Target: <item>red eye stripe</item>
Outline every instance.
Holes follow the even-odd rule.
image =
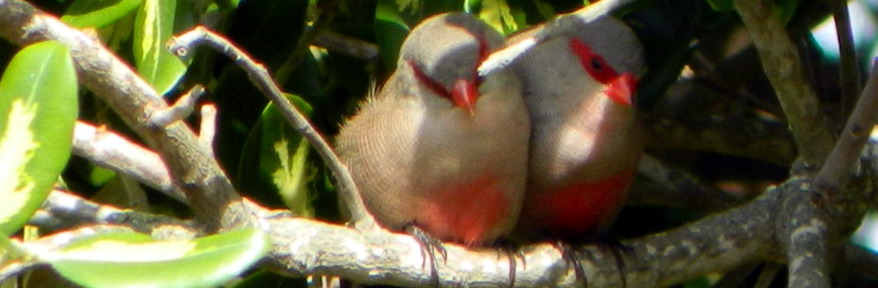
[[[442,84],[437,82],[424,73],[413,61],[407,60],[408,65],[411,67],[417,80],[431,90],[436,94],[448,99],[451,100],[451,94]]]
[[[421,70],[413,60],[407,60],[406,62],[412,70],[417,81],[437,95],[450,100],[457,107],[464,109],[472,116],[474,113],[474,106],[478,96],[478,88],[481,84],[482,78],[478,76],[477,69],[478,65],[486,59],[489,55],[489,48],[486,41],[479,36],[478,41],[476,65],[474,65],[472,73],[472,80],[462,79],[458,79],[454,85],[453,89],[450,91],[441,83],[432,78]]]
[[[598,81],[605,84],[609,83],[619,76],[617,72],[607,63],[603,57],[593,52],[590,47],[579,40],[580,39],[572,38],[569,44],[574,54],[579,57],[581,66],[594,78]]]

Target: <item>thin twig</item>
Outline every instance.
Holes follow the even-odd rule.
[[[317,36],[313,44],[327,49],[331,51],[336,51],[354,58],[362,60],[369,63],[377,63],[379,60],[378,49],[376,44],[347,36],[327,30],[322,30]]]
[[[165,164],[156,153],[103,128],[99,128],[82,121],[78,121],[75,126],[73,144],[73,154],[80,156],[100,166],[131,177],[142,183],[155,189],[183,203],[189,203],[181,190],[173,184],[169,171]]]
[[[820,166],[830,152],[835,139],[824,119],[815,93],[806,79],[798,51],[787,34],[783,24],[773,11],[773,6],[770,1],[762,0],[734,0],[733,3],[749,33],[751,38],[759,53],[763,68],[771,83],[784,111],[798,148],[800,155],[807,165]]]
[[[210,151],[213,151],[213,144],[215,139],[217,119],[216,118],[217,114],[217,110],[214,104],[206,104],[201,106],[200,113],[201,119],[200,117],[199,133],[198,137],[202,144],[206,146]]]
[[[331,9],[320,9],[320,14],[315,22],[309,25],[308,23],[303,27],[303,31],[294,48],[280,67],[276,71],[274,78],[274,83],[285,83],[289,77],[301,61],[304,54],[308,51],[311,44],[320,33],[326,30],[325,28],[331,24],[335,18],[337,11]],[[338,5],[338,1],[324,1],[319,5],[324,6],[331,6]]]
[[[827,185],[835,190],[844,188],[862,151],[877,120],[875,112],[878,111],[878,60],[873,63],[872,73],[856,105],[849,118],[838,142],[834,147],[825,164],[821,169],[817,176],[818,181],[823,185]]]
[[[204,87],[197,85],[185,93],[175,102],[171,106],[156,111],[151,114],[150,122],[154,125],[160,127],[164,127],[169,125],[174,122],[182,120],[191,115],[194,110],[197,101],[204,93]]]
[[[850,19],[847,3],[849,1],[839,0],[829,0],[831,6],[839,45],[840,59],[840,84],[842,93],[841,98],[845,111],[850,111],[854,106],[860,93],[860,74],[857,62],[856,49],[852,35]],[[848,117],[846,112],[843,117]]]
[[[171,217],[149,214],[126,209],[121,209],[111,206],[93,202],[71,193],[59,190],[53,190],[40,208],[53,218],[58,219],[69,227],[92,224],[99,224],[122,225],[143,233],[153,233],[166,230],[173,226],[189,232],[185,234],[194,236],[197,230],[193,227],[191,222],[183,221]]]
[[[174,38],[169,48],[181,57],[198,45],[205,44],[223,53],[246,71],[252,81],[262,93],[275,103],[288,123],[307,139],[311,145],[319,153],[335,176],[337,181],[342,198],[348,203],[354,224],[358,227],[367,228],[376,227],[374,220],[366,210],[356,186],[346,167],[342,164],[329,145],[319,134],[295,106],[285,97],[273,81],[264,67],[258,64],[245,53],[220,36],[209,31],[203,27],[198,27]]]

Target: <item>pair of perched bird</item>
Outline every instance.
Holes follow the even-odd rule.
[[[359,112],[345,123],[336,139],[337,154],[350,170],[368,210],[386,228],[398,231],[409,225],[414,225],[438,239],[473,246],[488,245],[499,239],[512,236],[519,239],[576,241],[605,228],[617,214],[637,167],[644,142],[635,117],[633,99],[637,77],[644,69],[642,48],[634,34],[622,21],[606,15],[577,25],[568,34],[546,39],[511,64],[509,68],[480,77],[476,70],[489,54],[505,45],[503,36],[473,16],[461,12],[431,16],[412,30],[402,45],[397,69],[378,93],[363,103]],[[509,44],[529,36],[525,34],[510,39]]]

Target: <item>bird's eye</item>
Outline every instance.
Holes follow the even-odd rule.
[[[592,58],[590,62],[592,69],[597,70],[602,70],[603,66],[603,65],[600,60],[596,58]]]
[[[607,63],[603,57],[593,52],[590,47],[578,39],[575,38],[571,39],[569,44],[572,51],[580,60],[580,63],[589,75],[599,82],[606,84],[619,76],[619,74],[610,66]]]

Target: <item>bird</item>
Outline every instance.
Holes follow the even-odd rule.
[[[639,160],[643,152],[643,136],[636,112],[634,98],[638,77],[645,69],[643,49],[634,32],[622,21],[610,15],[604,15],[588,21],[565,18],[566,32],[549,38],[538,44],[511,65],[520,78],[532,125],[529,155],[528,182],[525,199],[515,234],[522,239],[562,241],[570,243],[580,243],[609,228],[624,203],[628,188],[636,173]],[[558,24],[550,23],[509,39],[510,45],[534,35],[543,27]]]
[[[411,30],[401,46],[396,69],[380,90],[361,104],[359,110],[342,125],[335,141],[337,155],[349,170],[367,209],[384,228],[394,231],[403,231],[413,226],[444,242],[453,242],[469,247],[490,245],[511,232],[517,222],[526,186],[530,122],[518,79],[511,69],[478,77],[476,69],[489,53],[504,44],[504,37],[492,28],[471,15],[458,12],[436,15],[424,20]]]

